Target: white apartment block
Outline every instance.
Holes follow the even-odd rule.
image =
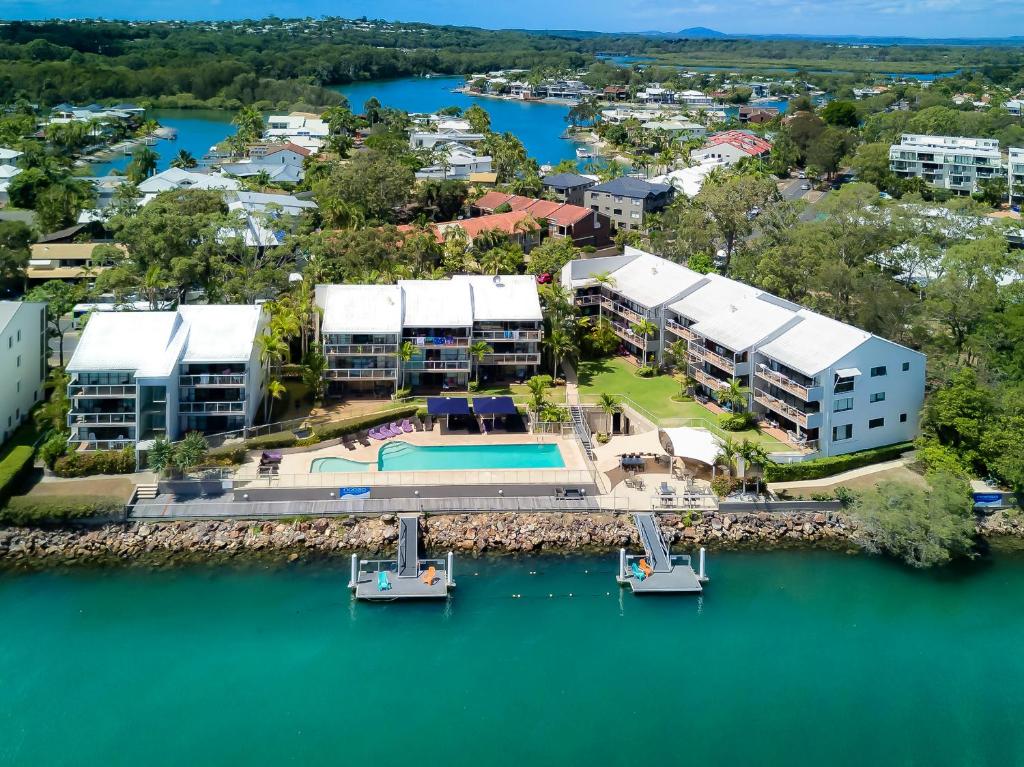
[[[464,389],[480,367],[480,380],[522,380],[536,373],[540,366],[543,322],[535,278],[529,275],[473,275],[441,280],[403,280],[394,285],[321,285],[316,288],[317,305],[323,311],[318,334],[328,361],[326,375],[329,395],[391,396],[401,385],[432,390]],[[471,356],[470,347],[481,340],[493,350],[479,360]],[[407,341],[413,348],[412,358],[403,362],[399,351]]]
[[[4,371],[0,379],[0,428],[3,438],[0,444],[6,441],[20,425],[29,419],[32,408],[44,398],[44,384],[47,372],[46,303],[2,301],[0,305],[0,370]]]
[[[156,437],[176,441],[192,430],[212,434],[238,430],[253,425],[264,399],[264,375],[257,338],[265,330],[267,319],[261,306],[185,305],[174,311],[122,311],[93,314],[66,369],[71,377],[68,388],[71,407],[68,420],[73,448],[81,450],[106,450],[133,446],[144,452]]]
[[[733,378],[750,391],[748,405],[761,419],[787,433],[792,444],[817,456],[835,455],[911,440],[917,435],[924,395],[925,355],[811,311],[760,290],[715,274],[704,275],[632,247],[622,256],[572,261],[563,268],[562,281],[585,313],[607,317],[622,342],[623,351],[652,362],[664,362],[667,347],[681,341],[686,345],[687,369],[700,394],[714,400]],[[640,320],[647,320],[658,330],[645,337],[635,330]],[[607,272],[611,280],[600,284],[593,276]]]
[[[903,134],[900,143],[890,147],[890,169],[901,178],[920,177],[933,186],[962,194],[977,192],[979,183],[999,175],[1002,169],[999,141],[993,139]]]
[[[1024,202],[1024,148],[1010,148],[1009,150],[1007,167],[1008,171],[1008,179],[1009,199],[1011,204],[1019,205]]]

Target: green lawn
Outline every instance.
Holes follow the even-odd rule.
[[[671,375],[662,375],[651,378],[642,378],[635,375],[635,366],[621,358],[610,358],[604,360],[580,362],[577,368],[577,376],[580,393],[585,399],[603,393],[618,395],[629,399],[657,421],[658,425],[665,426],[685,425],[684,419],[702,419],[717,427],[721,417],[694,401],[676,402],[670,398],[680,393],[680,383]],[[748,439],[759,442],[769,451],[791,449],[771,436],[753,429],[745,431],[725,433],[736,439]]]

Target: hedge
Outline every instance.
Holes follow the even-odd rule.
[[[4,448],[0,453],[0,506],[17,491],[20,484],[31,471],[35,452],[34,443],[38,435],[32,423],[26,423],[18,428],[12,435]]]
[[[127,447],[119,451],[74,452],[60,458],[54,464],[54,473],[62,477],[70,477],[74,478],[102,474],[124,474],[136,472],[136,456],[134,448]]]
[[[818,479],[877,463],[894,460],[913,447],[912,443],[905,442],[892,445],[837,456],[814,459],[802,462],[784,464],[770,463],[765,466],[764,479],[768,482],[785,482]]]
[[[0,523],[11,525],[22,526],[46,522],[63,522],[98,516],[107,516],[120,513],[124,507],[124,501],[113,497],[105,496],[46,497],[16,496],[10,499],[6,507],[0,511]]]

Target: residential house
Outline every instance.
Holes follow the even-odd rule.
[[[597,179],[573,173],[559,173],[545,175],[541,180],[543,190],[553,195],[557,201],[574,205],[583,206],[585,202],[585,190],[597,184]]]
[[[901,178],[921,178],[932,186],[949,190],[959,194],[970,194],[978,190],[979,184],[993,178],[1002,172],[1002,163],[998,139],[902,134],[900,143],[890,146],[890,169]]]
[[[673,170],[665,174],[651,178],[652,183],[668,184],[674,187],[677,191],[682,193],[691,198],[699,193],[707,177],[717,168],[724,168],[726,164],[715,162],[706,162],[706,163]]]
[[[675,94],[673,102],[688,107],[703,108],[712,106],[715,100],[710,96],[696,90],[684,90]]]
[[[115,245],[109,242],[40,242],[30,245],[30,257],[26,269],[26,276],[29,283],[56,279],[61,280],[76,281],[85,278],[94,279],[96,275],[113,265],[114,254],[108,253],[104,255],[95,253],[98,247],[106,250],[112,247],[124,251],[124,245]]]
[[[750,132],[739,130],[730,130],[709,136],[703,147],[690,152],[691,161],[700,164],[711,162],[723,163],[730,166],[735,164],[744,158],[766,158],[771,152],[772,144],[765,139]]]
[[[1024,99],[1016,98],[1004,102],[1003,107],[1011,116],[1018,117],[1022,116],[1024,113]],[[0,155],[0,161],[4,158]]]
[[[400,386],[429,390],[465,389],[479,365],[481,380],[522,380],[537,371],[539,365],[543,323],[535,279],[529,275],[470,276],[439,280],[401,280],[395,285],[317,285],[316,301],[323,314],[317,334],[328,361],[326,376],[329,395],[390,397]],[[469,350],[475,341],[484,341],[493,349],[480,360],[472,359]],[[402,361],[400,349],[407,341],[414,350],[410,360]]]
[[[740,123],[763,124],[778,118],[780,110],[774,107],[765,107],[753,105],[743,105],[738,108],[738,113],[737,118]]]
[[[485,155],[477,155],[474,150],[462,144],[455,143],[435,144],[434,151],[441,158],[433,164],[422,168],[415,173],[416,179],[432,179],[469,181],[473,174],[492,173],[492,157]]]
[[[19,158],[23,156],[22,152],[10,148],[0,147],[0,164],[15,164]]]
[[[696,138],[703,138],[707,133],[707,129],[703,126],[688,120],[676,119],[663,119],[644,122],[641,126],[648,130],[668,132],[676,140],[685,141]]]
[[[629,97],[629,91],[628,87],[619,85],[611,85],[605,87],[602,92],[602,98],[609,101],[618,101],[627,100]]]
[[[636,93],[636,101],[645,104],[670,104],[675,102],[675,92],[669,89],[661,87],[659,83],[654,83],[641,90]]]
[[[4,163],[6,164],[0,164],[0,204],[8,204],[10,200],[8,192],[10,184],[14,177],[21,173],[21,169],[13,165]]]
[[[269,117],[264,137],[270,140],[289,143],[317,153],[323,146],[330,133],[330,129],[327,123],[319,116],[314,114],[301,112],[293,112],[288,115],[273,115]]]
[[[1007,162],[1009,198],[1012,205],[1020,205],[1024,200],[1024,148],[1010,148],[1008,154],[1008,164]]]
[[[471,204],[471,213],[475,216],[492,217],[495,211],[507,205],[510,210],[505,215],[517,214],[523,217],[529,216],[541,224],[547,223],[547,236],[570,238],[577,247],[587,246],[602,247],[610,243],[611,229],[610,221],[606,215],[581,206],[491,191]],[[469,221],[481,221],[480,217]]]
[[[454,129],[440,129],[436,131],[429,131],[413,130],[410,134],[409,145],[411,149],[434,149],[436,145],[454,143],[464,145],[479,143],[485,138],[483,134]]]
[[[168,168],[167,170],[157,173],[141,182],[138,186],[138,191],[143,194],[145,202],[157,193],[178,189],[231,190],[239,190],[241,185],[239,181],[217,173],[196,171],[177,168]]]
[[[242,305],[182,305],[175,311],[115,311],[94,313],[85,328],[66,370],[71,376],[67,391],[72,405],[67,421],[71,431],[70,442],[76,450],[97,450],[135,447],[138,454],[144,453],[156,438],[179,439],[192,430],[210,434],[242,430],[257,421],[264,398],[264,368],[261,363],[258,339],[268,324],[262,306]]]
[[[734,379],[749,392],[746,404],[768,425],[777,427],[802,454],[829,456],[911,440],[916,436],[924,394],[925,357],[919,353],[862,330],[828,318],[753,287],[715,274],[703,275],[632,247],[621,256],[573,261],[563,269],[562,279],[585,314],[600,314],[610,320],[627,353],[663,364],[673,343],[685,342],[687,368],[699,396],[718,399]],[[643,338],[636,330],[639,320],[649,320],[658,330]],[[604,273],[608,279],[596,280],[595,275]]]
[[[4,374],[0,378],[0,430],[2,437],[1,444],[7,440],[19,426],[30,419],[33,407],[45,398],[44,383],[47,376],[47,352],[46,303],[11,301],[0,301],[0,367]]]
[[[609,217],[612,227],[616,229],[644,230],[646,221],[650,214],[659,212],[672,201],[675,191],[673,187],[666,184],[657,184],[630,177],[621,177],[592,186],[586,191],[585,198],[588,207]]]

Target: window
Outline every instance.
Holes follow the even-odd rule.
[[[17,335],[16,337],[18,342],[22,341],[21,340],[21,329],[17,330]]]
[[[900,423],[906,423],[907,421],[907,414],[905,413],[901,413],[899,417]]]
[[[16,393],[20,393],[20,385],[21,381],[20,380],[16,382]]]
[[[870,376],[873,377],[886,376],[887,372],[886,366],[879,366],[871,368],[870,372]]]
[[[885,401],[885,392],[877,392],[871,394],[869,398],[869,402],[873,403]]]
[[[903,362],[902,365],[902,372],[906,372],[910,370],[910,363],[908,362]]]
[[[879,428],[884,426],[884,418],[873,418],[875,419],[870,419],[868,423],[869,429]]]
[[[16,359],[16,366],[19,367],[21,366],[21,355],[18,355]]]
[[[630,216],[631,216],[632,219],[639,219],[641,215],[637,212],[631,212]]]
[[[851,392],[854,390],[854,381],[853,377],[837,377],[834,389],[834,393],[837,394]]]
[[[848,424],[847,425],[837,426],[833,427],[832,436],[833,441],[840,441],[852,438],[853,434],[853,429],[852,425]]]
[[[843,412],[853,409],[853,397],[837,398],[834,402],[833,412]]]
[[[614,209],[613,212],[614,215],[618,215],[621,216],[622,214],[622,209]]]

